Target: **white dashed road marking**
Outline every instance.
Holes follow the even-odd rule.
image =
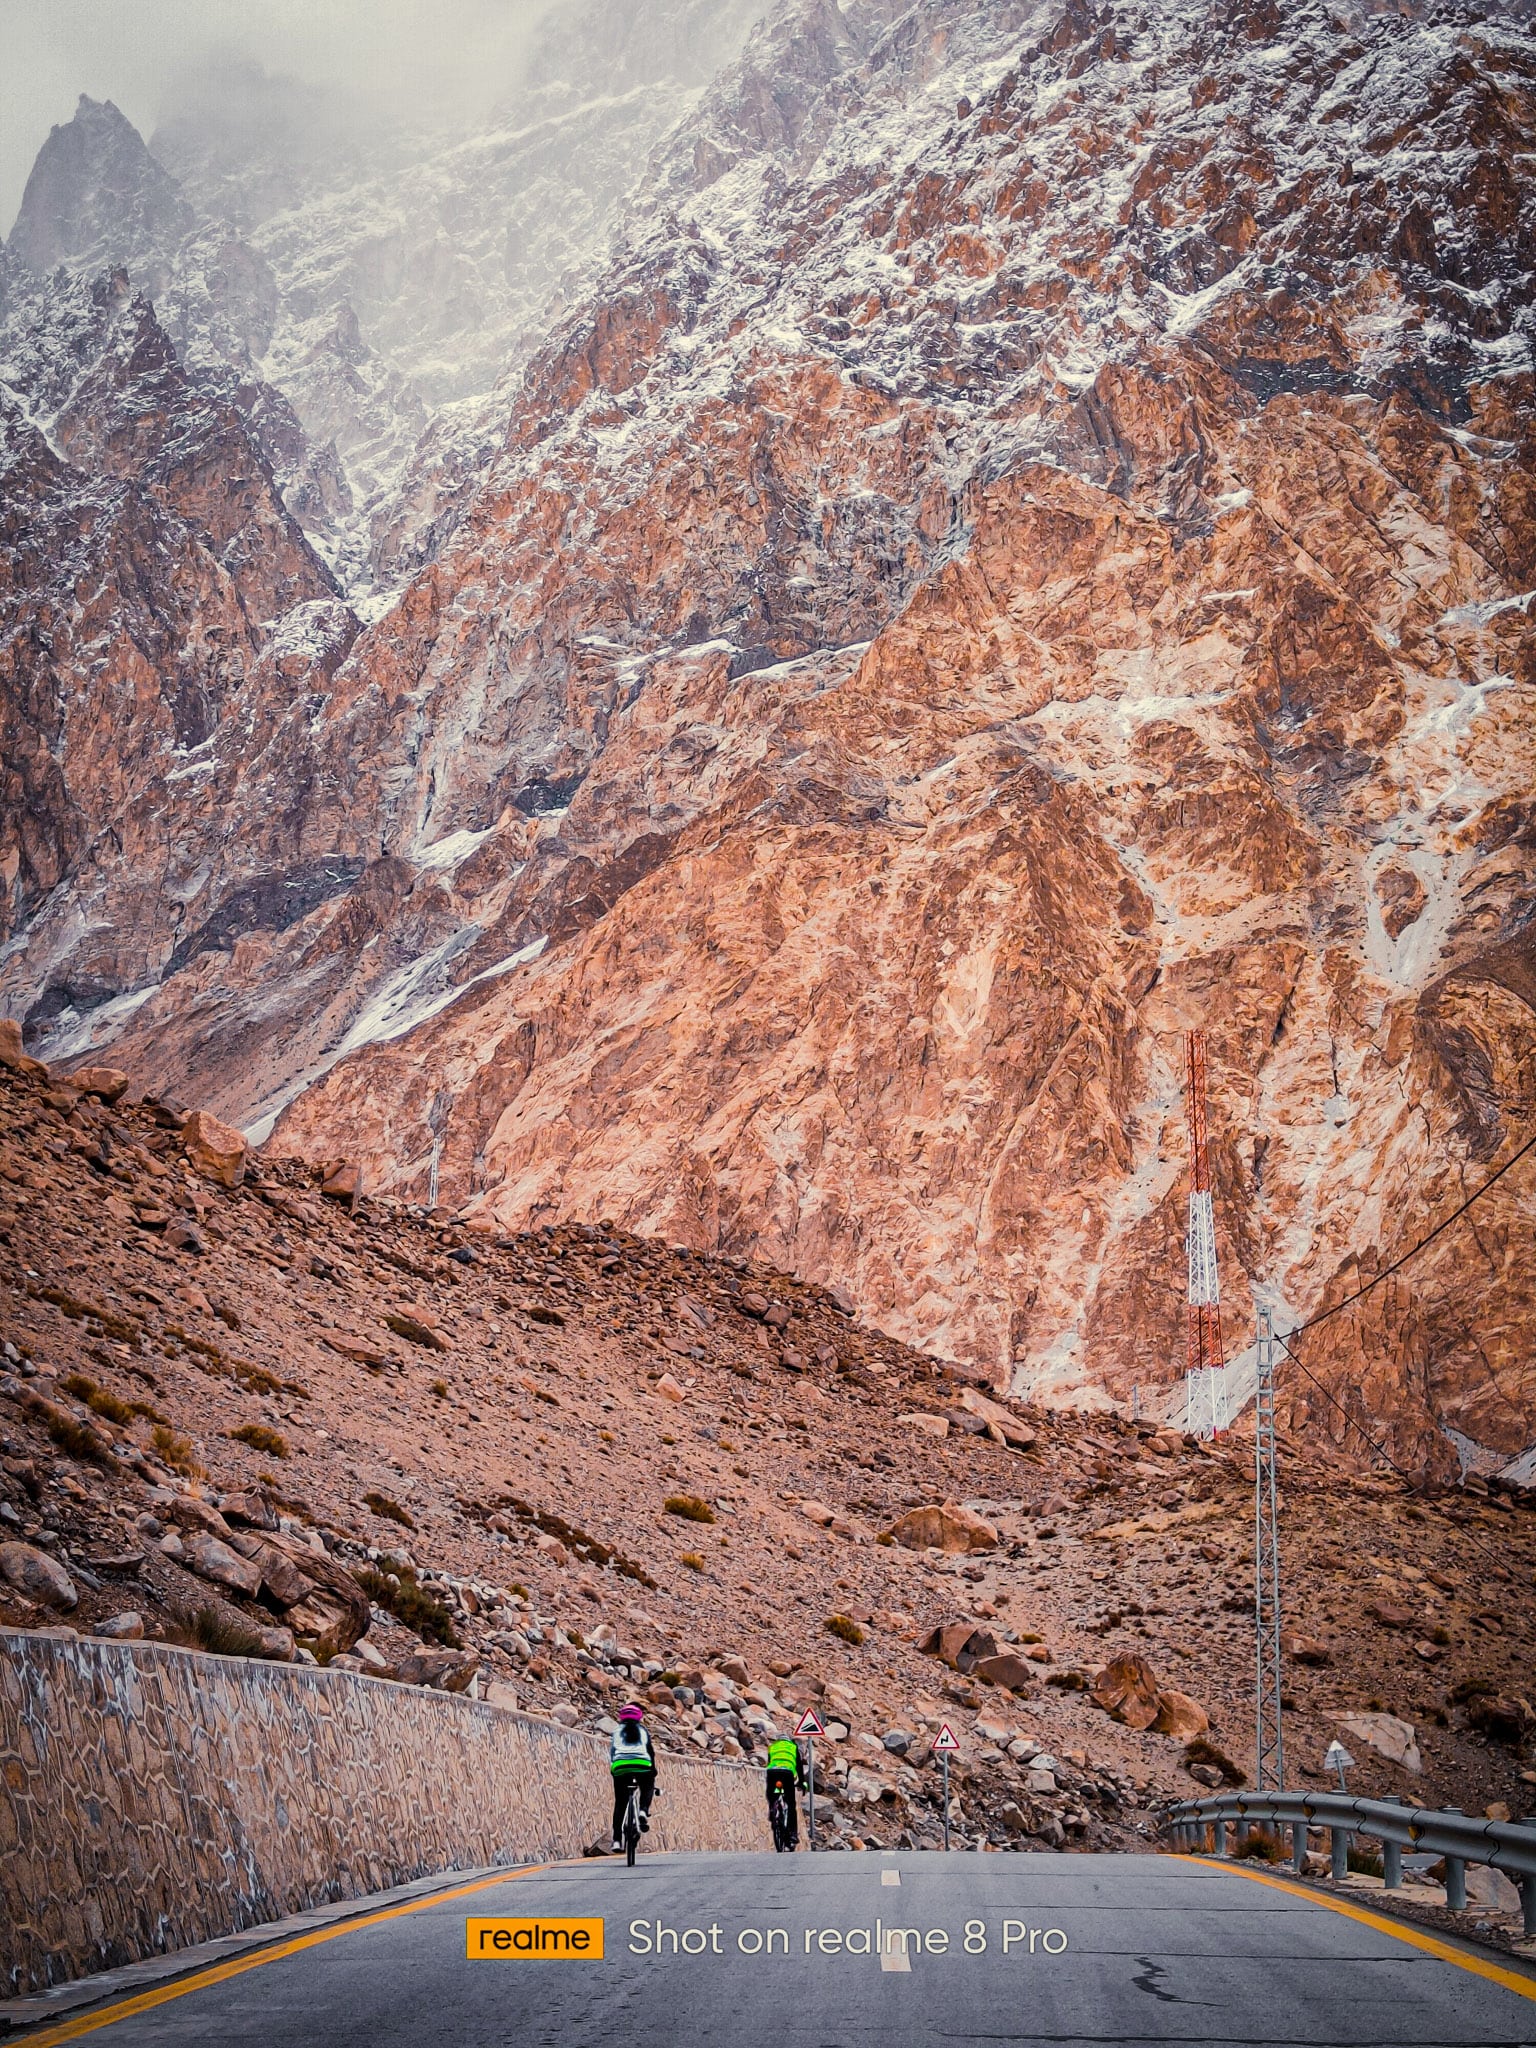
[[[899,1870],[891,1867],[882,1871],[881,1880],[883,1886],[899,1886],[901,1881]]]

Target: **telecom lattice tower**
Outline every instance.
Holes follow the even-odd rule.
[[[1190,1134],[1191,1178],[1187,1240],[1188,1284],[1186,1386],[1186,1427],[1200,1437],[1216,1437],[1228,1424],[1226,1377],[1223,1357],[1213,1207],[1208,1160],[1205,1039],[1201,1031],[1187,1033],[1187,1108]]]
[[[1284,1786],[1281,1679],[1281,1618],[1274,1404],[1274,1343],[1270,1313],[1261,1310],[1258,1322],[1255,1434],[1256,1791],[1281,1790]]]

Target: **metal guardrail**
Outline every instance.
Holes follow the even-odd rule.
[[[1226,1855],[1228,1828],[1268,1823],[1291,1829],[1293,1869],[1303,1871],[1310,1827],[1330,1830],[1331,1874],[1336,1880],[1346,1876],[1350,1839],[1360,1834],[1381,1841],[1385,1889],[1394,1890],[1401,1886],[1403,1849],[1444,1858],[1446,1903],[1453,1912],[1467,1909],[1466,1864],[1484,1864],[1508,1873],[1520,1887],[1525,1935],[1536,1935],[1536,1827],[1467,1816],[1457,1810],[1417,1809],[1397,1801],[1376,1801],[1339,1794],[1300,1792],[1248,1793],[1234,1792],[1170,1807],[1159,1818],[1180,1848],[1204,1847],[1207,1829],[1213,1830],[1215,1854]]]

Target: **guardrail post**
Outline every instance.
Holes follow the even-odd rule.
[[[1348,1873],[1347,1855],[1350,1832],[1341,1826],[1335,1825],[1330,1829],[1331,1845],[1331,1877],[1336,1881],[1344,1879]]]
[[[1227,1822],[1223,1819],[1218,1819],[1214,1826],[1214,1853],[1218,1858],[1227,1856],[1228,1840]]]
[[[1388,1891],[1400,1888],[1402,1880],[1402,1844],[1383,1837],[1382,1851],[1384,1886]]]
[[[1304,1873],[1308,1841],[1308,1825],[1305,1819],[1292,1823],[1292,1867],[1299,1874]]]
[[[1527,1873],[1520,1880],[1520,1887],[1524,1935],[1528,1938],[1536,1937],[1536,1873]]]
[[[1459,1912],[1467,1909],[1467,1898],[1464,1859],[1447,1855],[1444,1859],[1446,1875],[1445,1879],[1446,1901],[1448,1909]]]

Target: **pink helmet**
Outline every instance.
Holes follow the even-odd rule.
[[[617,1717],[620,1722],[639,1722],[644,1719],[642,1706],[634,1703],[630,1703],[620,1708]]]

